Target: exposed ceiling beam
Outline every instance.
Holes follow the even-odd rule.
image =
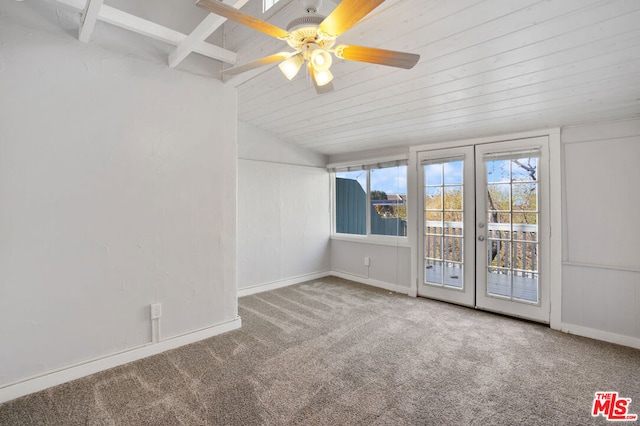
[[[103,4],[99,9],[97,20],[99,20],[166,43],[177,46],[183,42],[187,37],[187,35],[112,7]],[[236,53],[215,45],[203,41],[192,50],[202,55],[231,64],[236,64]],[[53,3],[56,3],[67,6],[77,10],[84,10],[85,5],[83,0],[57,0]]]
[[[226,21],[226,18],[213,14],[209,14],[187,37],[187,38],[178,45],[175,50],[170,53],[168,63],[171,68],[174,68],[192,52],[196,50],[204,41],[208,37]],[[232,6],[239,9],[245,5],[249,0],[239,0]]]
[[[103,0],[87,0],[86,5],[82,14],[81,19],[79,31],[79,40],[85,43],[89,41],[95,27],[96,22],[103,2]]]
[[[187,35],[152,22],[121,11],[112,7],[104,6],[101,11],[99,19],[112,24],[132,31],[176,46],[183,42],[187,37]],[[193,50],[194,52],[231,64],[236,64],[236,53],[215,45],[203,42]]]

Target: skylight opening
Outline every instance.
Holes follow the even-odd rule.
[[[263,13],[264,13],[276,4],[279,0],[263,0]]]

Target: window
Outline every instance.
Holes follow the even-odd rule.
[[[335,182],[336,194],[336,232],[340,233],[362,235],[366,235],[366,208],[367,176],[368,174],[366,170],[359,170],[357,171],[348,171],[336,172]]]
[[[264,13],[276,4],[279,0],[263,0],[263,13]]]
[[[335,232],[339,234],[397,236],[407,237],[407,169],[406,160],[387,163],[341,169],[335,170]]]

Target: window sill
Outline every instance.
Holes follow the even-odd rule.
[[[410,242],[408,237],[383,236],[381,235],[370,235],[366,236],[362,235],[338,234],[332,234],[330,238],[333,240],[366,244],[382,245],[386,246],[410,248]]]

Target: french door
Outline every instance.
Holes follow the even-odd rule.
[[[418,295],[547,323],[549,319],[548,247],[548,141],[546,137],[523,140],[500,142],[422,152],[418,154],[419,171],[418,176],[422,189],[419,217],[423,218],[419,239],[421,271],[419,275]]]

